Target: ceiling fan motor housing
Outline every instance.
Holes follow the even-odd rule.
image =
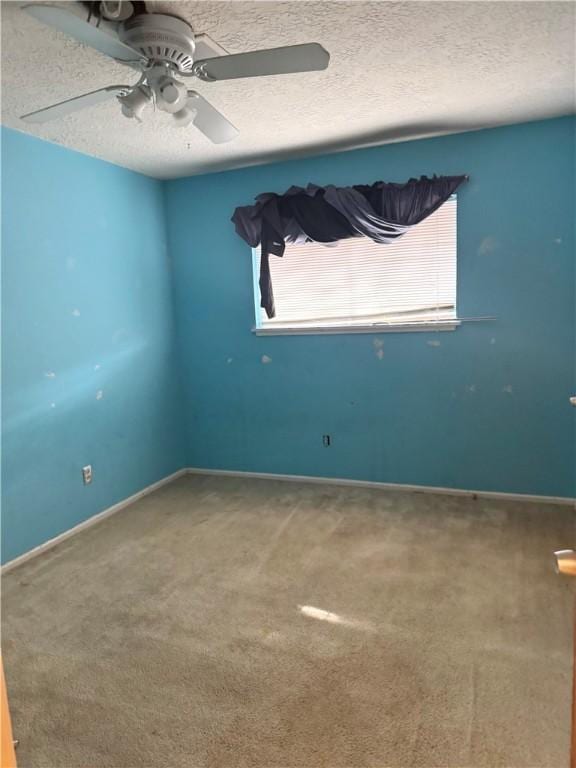
[[[155,14],[140,14],[132,17],[121,24],[119,28],[119,36],[122,41],[144,55],[147,59],[172,64],[179,72],[189,72],[193,69],[195,47],[193,31],[188,23],[176,17],[164,14]]]

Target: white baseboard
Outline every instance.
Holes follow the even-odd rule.
[[[50,549],[83,530],[87,529],[128,506],[181,476],[187,473],[187,469],[181,469],[176,472],[152,484],[101,512],[94,515],[81,523],[6,563],[1,568],[1,573],[4,574],[33,558]]]
[[[571,505],[576,509],[576,498],[532,495],[501,492],[479,491],[418,485],[399,484],[349,479],[229,470],[189,467],[180,470],[148,486],[140,491],[95,515],[5,564],[1,568],[1,573],[4,574],[71,537],[129,506],[150,493],[186,474],[236,477],[331,485],[359,487],[396,491],[450,495],[470,498],[474,497],[551,504]]]
[[[186,469],[186,473],[191,474],[217,475],[224,476],[286,481],[384,489],[385,490],[450,495],[473,498],[472,497],[553,504],[570,505],[576,507],[576,498],[568,497],[545,496],[513,493],[460,489],[418,485],[401,484],[338,478],[281,474],[201,468],[190,467]]]

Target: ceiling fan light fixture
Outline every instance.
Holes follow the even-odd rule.
[[[174,116],[175,126],[186,126],[193,122],[195,128],[215,145],[237,138],[238,129],[201,95],[173,77],[174,73],[182,78],[195,77],[208,82],[281,75],[322,70],[328,66],[330,55],[319,43],[307,43],[233,54],[229,54],[205,34],[196,36],[189,23],[173,15],[147,12],[145,4],[131,0],[100,0],[90,5],[91,12],[87,20],[58,6],[45,2],[27,0],[22,9],[37,20],[65,34],[114,60],[121,62],[140,71],[140,79],[134,85],[110,85],[22,115],[21,119],[27,122],[40,123],[61,117],[112,98],[118,98],[124,116],[140,121],[148,104]],[[98,23],[91,23],[92,14],[98,15]],[[104,28],[100,29],[101,19],[105,21]]]
[[[123,21],[131,17],[134,12],[133,4],[128,0],[102,0],[99,7],[100,15],[104,18],[110,21]]]
[[[159,108],[168,113],[176,113],[185,108],[188,96],[186,86],[172,78],[165,78],[158,86],[155,90],[156,102]]]
[[[151,93],[145,88],[141,86],[136,88],[130,93],[125,96],[118,97],[122,107],[122,113],[125,117],[135,119],[140,123],[142,120],[142,115],[144,110],[152,101]]]
[[[197,110],[188,107],[184,107],[178,111],[173,114],[173,117],[175,125],[180,128],[186,127],[192,123],[197,115]]]

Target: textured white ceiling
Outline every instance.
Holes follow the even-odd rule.
[[[286,2],[183,0],[176,2],[148,2],[149,11],[167,11],[189,20],[197,33],[206,32],[231,53],[317,40],[331,52],[331,64],[325,72],[214,83],[194,82],[194,86],[240,129],[240,136],[228,144],[215,146],[193,128],[172,128],[168,115],[147,113],[143,125],[125,119],[114,101],[44,125],[30,127],[17,119],[20,114],[109,84],[136,81],[134,71],[82,46],[31,18],[14,3],[2,1],[2,121],[5,125],[159,178],[170,178],[309,154],[555,116],[575,112],[575,4],[571,2],[441,2],[345,2],[293,0]]]

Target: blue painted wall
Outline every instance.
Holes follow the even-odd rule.
[[[10,559],[58,534],[181,467],[184,460],[178,403],[179,389],[175,363],[172,289],[166,242],[162,183],[100,161],[8,130],[2,130],[3,425],[2,522],[3,561]],[[81,467],[92,463],[95,482],[85,488],[81,482]]]
[[[162,183],[9,130],[2,130],[3,382],[2,561],[9,560],[184,466],[343,477],[391,482],[565,496],[576,494],[576,412],[567,403],[576,386],[574,119],[565,118]],[[466,325],[452,333],[433,333],[256,338],[250,331],[254,321],[250,249],[237,237],[229,220],[234,207],[249,203],[257,193],[309,182],[347,184],[384,179],[402,181],[413,175],[469,173],[472,180],[459,191],[459,311],[462,316],[497,315],[496,322]],[[92,463],[95,483],[83,487],[80,467]],[[376,356],[375,339],[383,340],[384,358]],[[324,433],[333,435],[330,449],[321,444]]]
[[[576,492],[575,415],[567,399],[575,391],[574,119],[564,118],[173,181],[166,185],[169,241],[176,272],[179,349],[185,382],[189,466],[325,476],[485,490],[570,496]],[[291,184],[366,183],[380,179],[395,181],[430,173],[445,174],[469,173],[472,180],[459,191],[458,231],[459,309],[461,316],[497,315],[496,322],[465,325],[453,333],[382,334],[384,359],[376,357],[372,335],[316,336],[257,338],[250,331],[253,321],[251,251],[236,235],[229,220],[235,206],[249,204],[260,191],[285,191]],[[322,447],[322,434],[332,434],[331,448]],[[261,355],[268,355],[272,362],[262,365]]]

